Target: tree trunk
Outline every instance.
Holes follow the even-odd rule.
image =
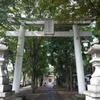
[[[35,91],[35,69],[33,64],[33,67],[31,69],[32,80],[31,85],[32,89],[32,93],[36,92]]]
[[[69,67],[70,73],[70,79],[69,83],[70,87],[70,91],[72,91],[73,90],[72,85],[72,70],[71,66]]]
[[[68,69],[66,69],[66,89],[69,90],[69,78]]]
[[[25,80],[26,79],[24,73],[23,74],[23,81],[22,82],[24,83],[22,83],[24,87],[26,85]]]
[[[36,92],[35,91],[35,71],[36,59],[36,53],[35,55],[36,52],[34,50],[35,54],[34,52],[33,55],[31,59],[31,66],[32,64],[31,70],[32,80],[31,85],[32,89],[32,93]]]

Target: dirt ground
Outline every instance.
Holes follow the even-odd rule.
[[[57,91],[63,98],[63,100],[72,100],[75,94],[77,94],[77,92],[75,91],[67,91],[66,89],[62,88],[56,88],[55,91]]]
[[[31,87],[30,86],[22,89],[21,88],[21,93],[19,94],[23,94],[21,95],[25,97],[24,98],[23,100],[74,100],[71,98],[73,98],[76,93],[77,95],[77,92],[73,92],[67,91],[63,88],[61,88],[57,87],[53,89],[53,92],[49,92],[49,91],[44,92],[44,88],[42,87],[38,88],[35,93],[31,93]]]

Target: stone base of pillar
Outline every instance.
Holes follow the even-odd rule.
[[[0,100],[16,100],[14,99],[15,95],[15,92],[13,91],[9,91],[11,92],[2,92],[4,93],[0,92]]]
[[[88,90],[88,91],[99,92],[100,94],[100,85],[89,85],[87,86]]]
[[[12,85],[0,85],[0,92],[5,92],[13,90],[12,89]]]
[[[8,77],[1,77],[0,75],[0,84],[5,84],[9,83],[9,81]]]
[[[90,83],[91,84],[87,85],[87,91],[84,92],[84,93],[86,96],[86,100],[100,100],[100,85],[98,85],[98,82],[100,82],[100,77],[93,77],[92,79],[91,77]],[[93,82],[93,80],[94,80],[94,81]]]
[[[84,94],[86,95],[86,99],[84,100],[100,100],[100,92],[95,92],[89,91],[85,91]]]

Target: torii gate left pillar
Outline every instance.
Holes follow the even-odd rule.
[[[23,58],[24,44],[24,40],[25,32],[24,25],[20,25],[19,35],[17,47],[17,51],[15,64],[15,68],[13,82],[13,86],[12,90],[16,91],[14,92],[16,93],[20,91],[20,80],[21,76],[22,62]]]
[[[24,38],[25,34],[27,36],[43,36],[41,37],[46,36],[48,37],[48,36],[52,37],[50,36],[55,37],[65,37],[74,36],[74,45],[75,49],[76,61],[77,77],[78,81],[78,90],[79,94],[83,94],[83,93],[85,90],[85,81],[84,76],[83,63],[81,51],[80,41],[80,37],[81,35],[84,36],[91,36],[91,33],[89,32],[81,32],[81,33],[80,35],[77,27],[77,25],[73,25],[73,32],[55,32],[55,34],[47,34],[45,35],[44,32],[39,32],[41,33],[37,32],[39,33],[33,32],[25,32],[24,27],[22,26],[20,27],[20,31],[14,32],[15,31],[9,31],[7,32],[7,36],[18,36],[18,32],[19,32],[19,37],[18,42],[17,53],[16,57],[15,70],[14,77],[13,86],[13,90],[15,90],[15,92],[19,92],[20,88],[20,78],[21,74],[22,62],[23,52],[24,42]],[[49,24],[48,26],[50,26]]]

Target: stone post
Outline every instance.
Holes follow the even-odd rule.
[[[87,87],[87,91],[84,92],[85,96],[86,96],[86,100],[100,100],[100,46],[99,41],[96,37],[93,41],[93,46],[88,50],[87,54],[90,54],[92,58],[90,61],[91,64],[92,62],[92,66],[95,67],[95,70],[93,74],[92,73],[92,78],[90,79],[90,83]]]
[[[2,38],[0,40],[0,100],[15,100],[13,98],[14,92],[10,91],[12,90],[12,86],[10,85],[9,84],[9,79],[6,66],[7,61],[6,58],[6,54],[8,47],[2,43],[4,42]]]

